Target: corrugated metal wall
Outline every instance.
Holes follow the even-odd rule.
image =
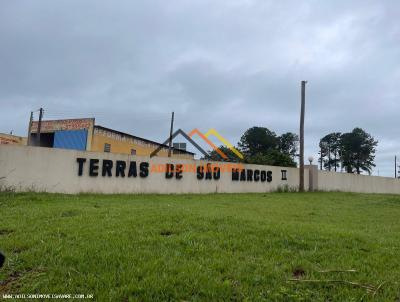
[[[88,132],[85,128],[81,130],[64,130],[56,131],[54,137],[54,143],[53,147],[56,148],[68,149],[79,150],[86,150],[87,138]]]

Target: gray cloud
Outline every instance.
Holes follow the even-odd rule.
[[[0,131],[7,132],[13,129],[18,134],[25,135],[30,110],[45,107],[47,118],[95,116],[99,124],[162,141],[168,132],[169,114],[173,109],[176,113],[176,126],[188,130],[197,127],[204,131],[213,127],[235,143],[247,128],[256,125],[269,127],[278,133],[298,130],[299,95],[300,81],[304,79],[309,81],[307,88],[306,153],[317,156],[318,139],[330,131],[348,131],[357,126],[363,127],[379,140],[376,173],[391,176],[393,172],[393,156],[400,153],[399,132],[398,128],[400,65],[399,25],[400,5],[397,1],[305,1],[301,2],[241,0],[223,1],[84,1],[49,1],[34,2],[28,1],[3,1],[0,5]]]

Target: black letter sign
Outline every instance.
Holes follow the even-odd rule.
[[[140,177],[142,177],[143,178],[148,176],[149,172],[148,167],[149,167],[149,163],[147,162],[142,162],[139,167],[140,169]]]
[[[166,164],[166,170],[165,177],[168,179],[172,178],[174,173],[173,170],[174,172],[174,165],[172,164]]]
[[[130,162],[128,174],[128,177],[137,177],[137,172],[136,163],[137,162],[134,161]]]
[[[272,180],[272,171],[268,171],[267,174],[267,182],[271,182]]]
[[[212,178],[211,164],[209,163],[207,163],[206,168],[205,179],[211,180]]]
[[[120,177],[125,177],[126,162],[124,161],[117,161],[116,164],[116,177],[122,176]]]
[[[97,159],[90,159],[89,168],[89,175],[92,176],[98,176],[98,166],[99,160]]]
[[[182,170],[183,167],[182,164],[177,164],[176,167],[176,179],[181,179],[183,177],[182,174],[183,171]]]
[[[213,176],[214,180],[216,180],[220,179],[220,168],[218,167],[214,167],[213,172]]]
[[[232,169],[232,180],[234,181],[238,181],[239,179],[239,169]]]
[[[197,179],[199,179],[200,180],[204,178],[204,167],[202,166],[198,166],[197,169]]]
[[[283,180],[287,180],[287,174],[286,176],[287,170],[281,170],[282,176],[281,180],[282,179]]]
[[[107,175],[107,176],[111,177],[112,175],[112,173],[113,161],[109,160],[103,160],[102,169],[102,175],[103,177]]]
[[[78,166],[78,176],[82,176],[83,172],[83,166],[86,161],[86,158],[77,158]]]

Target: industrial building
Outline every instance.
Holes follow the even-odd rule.
[[[161,146],[161,151],[156,155],[168,157],[168,146],[160,143],[136,136],[118,131],[95,124],[95,118],[84,118],[80,119],[44,120],[40,122],[40,131],[38,131],[39,121],[33,121],[30,127],[27,145],[56,148],[102,152],[120,153],[125,154],[143,156],[149,156],[153,151]],[[194,153],[181,149],[173,148],[172,157],[177,158],[194,159]]]

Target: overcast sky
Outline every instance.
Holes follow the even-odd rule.
[[[204,132],[213,127],[235,144],[244,131],[251,126],[265,126],[279,134],[289,131],[297,133],[299,128],[300,80],[307,80],[306,129],[306,155],[317,157],[319,138],[332,131],[349,132],[355,127],[362,127],[379,141],[374,174],[393,176],[394,154],[400,155],[400,1],[277,1],[257,0],[123,1],[25,1],[3,0],[0,4],[0,131],[26,135],[30,111],[43,107],[46,119],[85,117],[95,117],[97,124],[162,142],[168,136],[170,112],[176,111],[176,127],[188,131],[196,127]]]

